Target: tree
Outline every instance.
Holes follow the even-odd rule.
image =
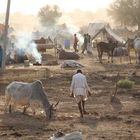
[[[114,0],[114,1],[111,5],[109,10],[108,8],[108,14],[116,20],[114,21],[121,23],[121,25],[130,26],[138,26],[138,30],[140,30],[140,9],[139,11],[140,7],[140,0]]]
[[[60,11],[59,7],[56,5],[53,6],[47,5],[46,6],[41,8],[38,14],[38,16],[42,25],[46,26],[50,26],[51,24],[51,26],[56,24],[58,20],[62,15],[62,13]]]

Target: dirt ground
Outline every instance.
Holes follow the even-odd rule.
[[[71,81],[72,76],[76,71],[76,69],[62,69],[60,65],[54,66],[32,66],[24,68],[24,65],[16,65],[8,66],[5,74],[2,74],[0,80],[0,140],[47,140],[55,133],[60,130],[65,133],[69,133],[75,131],[81,131],[83,136],[84,140],[140,140],[140,73],[140,67],[136,66],[134,60],[131,66],[126,60],[121,64],[116,57],[113,64],[107,62],[106,57],[103,58],[103,64],[100,64],[97,58],[96,51],[93,56],[85,55],[81,55],[81,59],[79,61],[85,66],[83,69],[84,74],[87,76],[87,80],[92,91],[92,96],[87,100],[86,108],[89,113],[88,115],[85,115],[83,119],[79,118],[79,114],[76,102],[73,98],[69,97],[69,89]],[[36,79],[40,79],[43,83],[44,88],[47,92],[50,102],[54,103],[59,100],[60,102],[57,108],[56,115],[51,121],[46,120],[44,115],[40,109],[36,109],[37,113],[35,117],[33,115],[30,109],[27,112],[28,115],[23,115],[22,112],[21,107],[17,107],[16,111],[10,114],[4,112],[4,92],[5,88],[10,82],[14,80],[30,82]],[[112,103],[110,100],[110,95],[114,92],[116,77],[118,71],[120,75],[119,79],[123,78],[128,77],[135,81],[135,86],[131,89],[119,89],[116,98]],[[130,74],[136,69],[136,75],[134,76]]]

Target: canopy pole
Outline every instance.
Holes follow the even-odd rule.
[[[3,46],[2,45],[3,49],[3,54],[2,58],[3,56],[2,63],[2,72],[6,71],[5,70],[6,64],[5,65],[6,61],[6,51],[8,40],[8,36],[7,38],[8,32],[9,25],[8,27],[9,21],[10,7],[11,0],[8,0],[7,3],[6,15],[5,20],[5,27],[4,25],[5,29],[4,27],[4,33]]]

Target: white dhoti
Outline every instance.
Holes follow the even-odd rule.
[[[88,99],[87,96],[87,90],[84,88],[75,88],[73,92],[74,94],[74,98],[75,98],[77,103],[79,103],[81,101],[86,101]]]

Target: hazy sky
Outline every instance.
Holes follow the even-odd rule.
[[[95,11],[99,8],[105,8],[109,6],[109,4],[114,0],[11,0],[11,12],[21,12],[27,14],[37,14],[40,8],[44,6],[45,5],[50,4],[48,5],[53,4],[53,5],[55,4],[59,6],[63,11],[68,12],[72,11],[76,9],[79,9],[85,11],[89,10],[91,11]],[[5,12],[6,10],[6,8],[7,0],[0,0],[0,13]]]

